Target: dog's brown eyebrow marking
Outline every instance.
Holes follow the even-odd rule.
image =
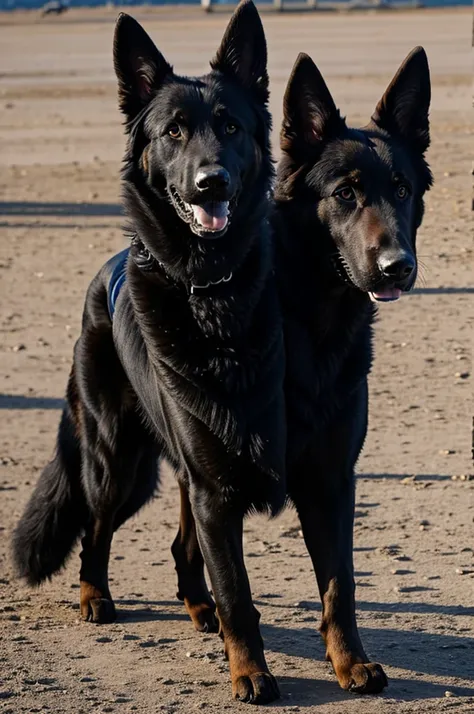
[[[403,181],[408,182],[407,178],[405,176],[402,172],[398,171],[393,173],[392,177],[392,181],[395,183],[399,183]]]
[[[358,184],[361,183],[361,172],[359,169],[355,169],[348,174],[348,179],[350,179],[354,184]]]
[[[217,116],[221,115],[229,111],[228,110],[227,107],[222,103],[217,102],[214,106],[213,109],[213,113],[216,117]]]

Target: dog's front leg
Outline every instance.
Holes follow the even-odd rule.
[[[352,548],[353,502],[352,477],[332,473],[325,476],[341,486],[336,493],[322,490],[316,498],[310,493],[301,492],[294,499],[299,515],[306,544],[315,569],[323,606],[322,622],[320,630],[326,645],[326,657],[332,664],[341,687],[361,694],[378,693],[387,686],[387,678],[381,666],[369,660],[363,648],[359,635],[356,620]]]
[[[198,538],[211,581],[220,623],[220,632],[224,639],[225,651],[229,663],[232,682],[232,690],[234,698],[250,703],[259,704],[271,702],[279,697],[279,690],[275,679],[270,673],[265,660],[262,640],[259,628],[260,615],[253,605],[248,577],[244,563],[242,540],[243,530],[243,515],[230,510],[219,497],[211,496],[203,489],[192,488],[190,494],[192,507],[196,523]]]

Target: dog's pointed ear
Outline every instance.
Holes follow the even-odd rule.
[[[304,53],[300,53],[294,66],[288,82],[284,97],[283,112],[283,122],[281,131],[280,140],[282,150],[288,153],[293,153],[299,149],[306,152],[309,147],[318,147],[322,141],[335,136],[344,128],[345,123],[338,110],[323,78],[319,70],[311,58]]]
[[[263,102],[267,102],[269,80],[267,70],[267,49],[264,31],[259,14],[252,0],[242,0],[235,10],[227,27],[219,49],[210,64],[212,69],[233,77],[243,86],[255,92]]]
[[[117,19],[114,37],[114,66],[118,81],[118,87],[119,107],[129,121],[135,117],[151,99],[154,90],[158,88],[167,74],[172,73],[172,68],[166,61],[146,32],[136,20],[125,13],[121,13]]]
[[[429,125],[429,110],[431,95],[430,73],[426,53],[422,47],[416,47],[407,57],[400,67],[377,106],[371,120],[379,127],[400,138],[415,147],[423,154],[430,144]]]

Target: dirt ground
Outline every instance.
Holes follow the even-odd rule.
[[[358,470],[355,554],[359,623],[367,651],[385,666],[391,684],[384,694],[373,699],[341,692],[325,658],[317,628],[320,609],[314,579],[294,512],[288,511],[276,520],[249,518],[245,531],[245,552],[255,600],[260,611],[269,664],[281,685],[282,699],[273,706],[278,711],[335,714],[474,712],[474,541],[470,385],[473,275],[470,170],[472,127],[469,102],[471,17],[467,10],[368,14],[264,14],[269,45],[275,127],[279,128],[283,87],[298,51],[307,51],[317,60],[338,102],[351,121],[365,121],[400,62],[416,43],[426,46],[433,73],[432,145],[429,156],[437,183],[428,198],[426,218],[419,236],[421,275],[416,292],[394,305],[382,306],[376,332],[376,361],[371,380],[370,432]],[[241,711],[245,705],[232,702],[220,639],[195,633],[175,595],[175,576],[170,549],[177,522],[177,489],[171,477],[165,477],[161,496],[117,532],[111,563],[112,591],[121,613],[116,624],[100,627],[78,621],[78,555],[75,551],[66,570],[35,593],[14,580],[8,552],[8,539],[41,469],[51,454],[74,343],[78,335],[84,294],[89,280],[105,259],[122,247],[118,173],[124,142],[116,104],[111,47],[115,9],[69,11],[61,18],[40,22],[35,14],[19,13],[0,16],[0,325],[1,329],[0,580],[0,713],[52,712],[56,714],[156,712]],[[205,16],[198,11],[133,9],[179,72],[194,74],[204,71],[227,22],[225,14]]]

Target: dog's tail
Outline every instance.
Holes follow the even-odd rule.
[[[13,557],[18,576],[25,578],[30,585],[37,585],[49,578],[63,566],[86,523],[88,510],[81,484],[81,456],[80,447],[69,403],[62,414],[55,457],[44,469],[22,517],[13,535]]]

